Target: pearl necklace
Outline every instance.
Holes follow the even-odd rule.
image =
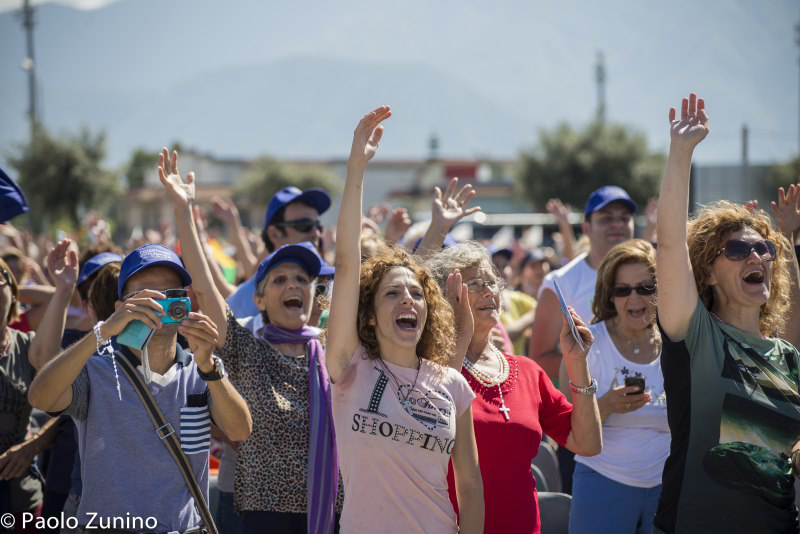
[[[468,358],[464,357],[464,367],[475,379],[478,383],[487,388],[497,387],[499,393],[501,405],[498,411],[502,412],[506,421],[510,420],[509,414],[510,410],[505,404],[501,386],[505,382],[509,375],[509,371],[510,367],[508,361],[501,351],[490,343],[491,352],[498,358],[500,365],[500,372],[494,377],[476,368],[475,364],[471,362]]]

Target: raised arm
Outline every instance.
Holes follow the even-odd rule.
[[[658,241],[657,256],[657,274],[660,287],[658,309],[660,322],[667,336],[675,342],[684,339],[688,331],[690,319],[697,303],[698,297],[687,246],[687,224],[691,162],[694,149],[708,134],[708,119],[704,107],[704,102],[693,93],[682,101],[680,119],[676,118],[676,108],[671,108],[669,112],[671,143],[665,173],[662,181],[658,205],[657,228]]]
[[[206,232],[202,214],[199,207],[195,205],[193,207],[193,218],[199,241],[200,241],[214,284],[224,299],[226,299],[236,290],[236,286],[228,282],[223,273],[220,265],[213,256],[209,243],[208,236]]]
[[[577,254],[577,239],[573,228],[569,221],[570,208],[564,204],[559,198],[554,198],[547,201],[546,206],[546,210],[556,219],[563,242],[562,256],[568,261],[572,260]]]
[[[800,308],[797,304],[800,300],[800,272],[798,268],[798,260],[794,247],[795,238],[800,230],[800,184],[792,184],[785,191],[782,186],[778,191],[778,202],[771,202],[771,208],[776,219],[778,228],[787,239],[791,248],[788,255],[791,259],[789,266],[791,280],[790,301],[795,304],[790,307],[790,312],[783,331],[779,333],[780,337],[790,342],[796,347],[800,346]]]
[[[174,209],[182,253],[182,257],[192,278],[192,287],[200,303],[200,307],[216,326],[218,333],[216,344],[217,348],[222,348],[225,343],[227,332],[226,304],[224,299],[214,283],[211,271],[197,233],[192,207],[195,197],[195,178],[192,172],[187,174],[185,180],[181,179],[178,168],[178,153],[174,150],[171,158],[168,149],[163,148],[159,158],[159,177],[168,193]]]
[[[466,208],[476,193],[469,183],[458,190],[458,178],[454,177],[450,181],[444,193],[438,187],[434,187],[434,196],[431,213],[431,222],[415,254],[425,259],[441,249],[446,235],[459,220],[480,210],[480,207]]]
[[[55,283],[55,292],[48,305],[31,344],[28,356],[30,364],[36,369],[40,369],[60,352],[62,339],[66,322],[69,303],[74,291],[78,275],[78,257],[77,252],[72,246],[72,241],[67,239],[60,242],[49,252],[47,259],[48,270]]]
[[[376,153],[384,128],[379,124],[392,115],[388,106],[381,106],[363,117],[356,128],[347,167],[347,173],[337,225],[337,240],[335,260],[336,276],[332,298],[328,330],[328,340],[326,348],[326,363],[331,381],[336,382],[347,367],[358,345],[357,322],[359,295],[360,261],[360,233],[362,213],[363,183],[364,174],[368,162]]]
[[[216,197],[211,200],[212,207],[215,215],[225,223],[228,229],[230,237],[236,249],[237,260],[244,270],[244,275],[247,279],[255,274],[259,263],[246,238],[245,231],[242,226],[240,216],[237,208],[232,200],[224,200],[218,197]]]

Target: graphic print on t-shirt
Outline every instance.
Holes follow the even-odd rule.
[[[753,349],[746,345],[733,342],[729,339],[725,339],[723,344],[724,358],[722,376],[734,380],[743,390],[743,394],[767,402],[771,399],[790,403],[800,408],[800,397],[797,386],[798,380],[798,370],[793,364],[794,360],[790,354],[779,354],[769,359],[764,358]]]
[[[451,428],[451,415],[454,409],[454,401],[448,391],[438,388],[421,390],[420,387],[404,381],[397,385],[394,378],[389,375],[378,365],[372,367],[378,374],[365,408],[359,408],[359,412],[366,415],[354,414],[352,430],[358,432],[389,438],[394,441],[417,446],[450,455],[455,440],[427,433],[441,431],[447,433]],[[385,403],[396,402],[391,397],[393,392],[396,396],[401,410],[411,416],[421,428],[415,429],[398,422],[392,421],[387,413],[398,413]],[[422,428],[428,432],[420,432]]]
[[[747,398],[726,394],[723,404],[719,444],[707,451],[703,458],[703,468],[711,479],[727,487],[757,496],[777,507],[784,508],[792,505],[793,495],[793,479],[789,456],[791,446],[800,436],[800,423],[765,407]]]

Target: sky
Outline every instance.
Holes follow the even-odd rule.
[[[38,8],[36,38],[41,111],[48,129],[72,133],[83,125],[107,133],[109,163],[120,166],[137,146],[158,147],[173,140],[222,157],[252,157],[262,153],[295,158],[345,157],[356,119],[372,106],[387,103],[396,110],[381,150],[386,157],[421,158],[427,155],[427,141],[433,133],[440,138],[442,155],[456,157],[486,156],[508,158],[535,144],[538,130],[566,121],[579,127],[593,117],[597,99],[593,74],[598,50],[603,50],[607,73],[607,117],[644,132],[653,150],[667,149],[667,110],[692,89],[706,99],[712,133],[695,155],[703,163],[737,163],[741,157],[741,126],[748,126],[750,163],[770,163],[786,160],[799,152],[798,55],[794,27],[800,20],[800,3],[795,1],[691,0],[658,3],[629,0],[573,0],[569,2],[514,0],[488,3],[475,0],[409,0],[399,3],[344,0],[334,3],[312,0],[288,4],[248,0],[232,3],[209,0],[65,0]],[[0,0],[0,93],[5,97],[0,112],[0,161],[26,137],[26,79],[19,66],[24,53],[24,36],[15,13],[22,1]]]

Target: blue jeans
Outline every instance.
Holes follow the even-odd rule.
[[[620,533],[651,534],[653,530],[653,521],[657,508],[661,490],[661,485],[651,488],[639,488],[619,483],[602,475],[581,463],[577,463],[574,471],[569,527],[570,534],[590,534]]]
[[[243,534],[243,516],[237,514],[235,510],[234,501],[234,496],[233,492],[224,492],[220,491],[218,505],[215,515],[215,520],[220,534]]]

